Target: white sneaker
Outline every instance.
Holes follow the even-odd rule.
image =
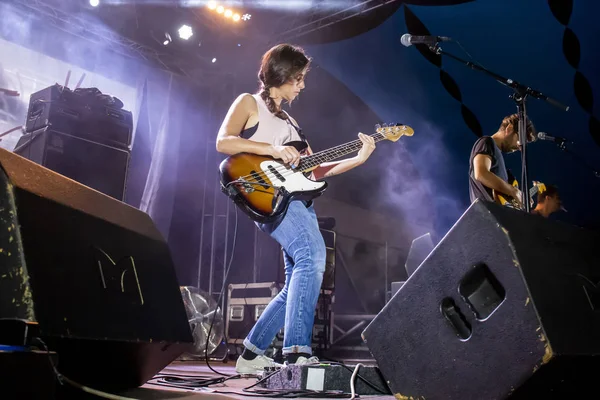
[[[297,360],[295,364],[296,365],[302,365],[319,364],[320,362],[317,356],[312,356],[309,358],[303,357],[305,356],[300,356]]]
[[[263,373],[265,368],[273,367],[280,368],[284,366],[273,361],[274,360],[263,355],[259,355],[252,360],[247,360],[240,356],[237,360],[236,365],[236,372],[239,374],[248,374],[259,375]]]

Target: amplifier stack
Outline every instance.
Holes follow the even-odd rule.
[[[123,104],[119,99],[103,94],[95,88],[77,89],[73,91],[57,84],[31,94],[26,124],[26,133],[16,145],[14,152],[58,173],[119,200],[124,201],[133,129],[133,120],[131,112],[122,109]]]

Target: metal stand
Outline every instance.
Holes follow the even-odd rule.
[[[211,188],[218,188],[219,184],[217,176],[210,173],[220,161],[220,155],[214,151],[216,139],[207,137],[205,143],[206,148],[204,156],[205,174],[202,183],[204,187],[202,198],[202,216],[200,222],[200,237],[196,287],[203,290],[207,291],[210,296],[216,300],[223,313],[223,317],[226,321],[226,295],[223,289],[225,285],[228,264],[233,255],[230,250],[230,216],[232,209],[230,202],[219,201],[220,190],[211,191]],[[223,341],[207,358],[212,361],[225,361],[229,355],[226,336]],[[210,93],[211,99],[208,113],[213,121],[215,114],[214,101],[215,92],[211,89]]]
[[[349,269],[342,251],[336,247],[336,269],[341,268],[339,271],[345,273],[351,289],[356,295],[362,309],[362,313],[350,314],[342,314],[336,313],[334,318],[332,315],[333,324],[331,332],[331,346],[328,354],[337,353],[341,356],[333,358],[340,360],[356,362],[372,362],[373,360],[368,348],[364,342],[359,345],[343,345],[342,343],[345,339],[360,336],[361,331],[375,318],[376,314],[369,314],[368,308]],[[388,252],[388,241],[385,244],[385,252],[386,256],[385,261],[385,284],[387,288]],[[337,233],[337,236],[348,237],[348,236]],[[348,354],[359,354],[356,356],[349,357]]]
[[[600,172],[595,168],[589,164],[579,156],[566,148],[566,144],[567,142],[563,140],[561,140],[556,142],[557,146],[563,151],[571,156],[573,159],[592,172],[596,178],[600,178]]]
[[[430,46],[428,46],[431,51],[439,55],[445,55],[463,64],[472,69],[484,72],[502,84],[513,89],[514,93],[510,97],[516,102],[519,117],[518,132],[522,155],[522,180],[521,185],[523,196],[523,203],[526,212],[530,212],[530,201],[529,186],[527,170],[527,134],[526,129],[527,125],[526,106],[527,95],[542,100],[543,100],[564,111],[568,111],[569,107],[564,105],[540,92],[509,78],[504,77],[488,70],[483,67],[455,56],[443,50],[438,44]]]
[[[527,93],[519,88],[515,88],[515,92],[510,97],[516,102],[518,113],[518,126],[519,142],[521,145],[521,160],[522,166],[521,187],[522,191],[524,211],[528,213],[530,212],[531,205],[529,188],[527,154],[527,127],[526,104]]]
[[[2,141],[2,139],[1,138],[13,132],[20,130],[24,133],[24,127],[22,126],[17,126],[15,127],[10,129],[2,133],[0,133],[0,141]]]

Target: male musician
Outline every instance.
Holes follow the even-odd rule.
[[[543,192],[539,192],[537,196],[537,204],[535,208],[530,213],[540,215],[547,218],[553,213],[559,210],[567,211],[562,205],[562,202],[559,195],[557,186],[545,184],[545,189]]]
[[[470,157],[469,180],[469,191],[471,203],[477,199],[488,201],[494,201],[493,190],[512,197],[522,204],[522,194],[520,190],[508,183],[508,175],[502,153],[510,153],[520,149],[518,129],[518,114],[512,114],[504,118],[497,132],[490,136],[483,136],[476,141],[472,149]],[[536,137],[536,131],[531,120],[527,119],[527,134],[528,142],[534,141]]]

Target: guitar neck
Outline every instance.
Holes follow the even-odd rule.
[[[539,190],[537,185],[533,186],[533,187],[529,189],[529,196],[530,198],[534,196],[538,191]]]
[[[300,163],[300,168],[307,170],[317,166],[323,163],[337,159],[359,150],[362,146],[362,141],[358,139],[353,141],[322,151],[313,154],[302,159]],[[378,142],[386,138],[380,133],[376,133],[371,135],[375,142]]]

